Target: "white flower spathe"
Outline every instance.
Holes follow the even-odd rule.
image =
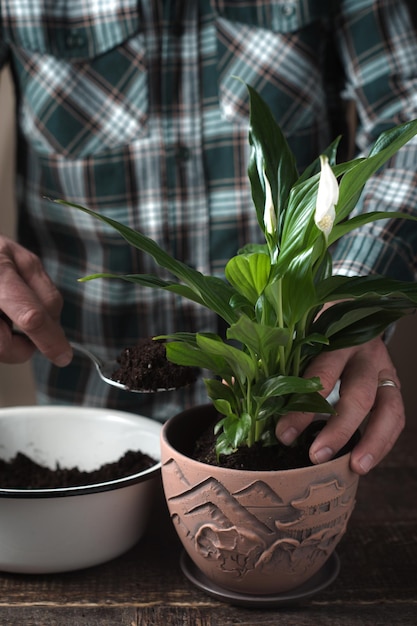
[[[335,176],[326,156],[320,154],[321,172],[318,189],[315,213],[314,217],[316,226],[328,237],[332,229],[336,215],[335,208],[339,198],[339,187]]]
[[[268,179],[266,175],[265,170],[263,170],[263,173],[265,185],[265,203],[264,214],[263,218],[266,231],[268,234],[273,235],[275,234],[277,226],[277,218],[275,208],[273,204],[271,187]]]

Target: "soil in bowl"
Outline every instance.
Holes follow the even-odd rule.
[[[117,359],[120,367],[112,373],[111,377],[114,381],[124,384],[130,389],[154,391],[161,389],[175,389],[192,384],[197,380],[197,369],[171,363],[166,357],[165,342],[148,338],[142,338],[138,343],[123,350]]]
[[[7,489],[47,489],[73,487],[95,484],[123,478],[144,471],[158,462],[150,456],[140,451],[128,451],[118,461],[106,464],[93,471],[82,471],[77,468],[62,468],[58,465],[53,469],[40,465],[21,452],[17,453],[15,457],[8,461],[0,460],[0,488]]]

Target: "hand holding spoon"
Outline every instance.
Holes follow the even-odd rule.
[[[168,391],[172,391],[188,384],[194,381],[188,380],[175,386],[151,388],[142,388],[134,386],[129,386],[112,377],[120,368],[120,362],[115,359],[103,360],[93,353],[83,345],[74,341],[69,341],[70,344],[74,351],[78,351],[91,360],[92,363],[94,364],[98,374],[103,381],[108,384],[128,392],[137,393],[156,393]],[[13,334],[21,336],[30,341],[29,337],[20,331],[18,330],[13,330]]]

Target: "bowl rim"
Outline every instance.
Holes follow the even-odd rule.
[[[141,483],[157,476],[161,470],[161,463],[159,459],[154,465],[140,472],[122,478],[85,485],[68,487],[27,489],[5,488],[0,487],[0,499],[20,499],[59,498],[73,496],[80,496],[95,493],[107,492]],[[149,424],[154,431],[155,437],[158,441],[163,424],[157,421],[139,414],[103,407],[89,407],[74,405],[21,405],[23,406],[0,407],[0,422],[5,413],[18,413],[22,411],[38,413],[54,413],[58,410],[70,411],[79,410],[84,413],[99,414],[105,412],[117,417],[130,417],[139,418],[143,425]]]

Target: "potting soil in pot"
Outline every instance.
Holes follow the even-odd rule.
[[[262,443],[257,443],[249,448],[244,446],[239,448],[235,452],[228,455],[221,455],[218,460],[215,449],[216,438],[212,424],[196,441],[191,454],[192,458],[207,464],[237,469],[254,470],[261,471],[294,469],[313,465],[309,456],[309,449],[315,438],[326,423],[326,420],[316,420],[308,426],[298,439],[296,446],[286,446],[277,441],[276,445],[268,446],[263,446]],[[336,458],[351,450],[358,435],[356,435],[340,450]]]

